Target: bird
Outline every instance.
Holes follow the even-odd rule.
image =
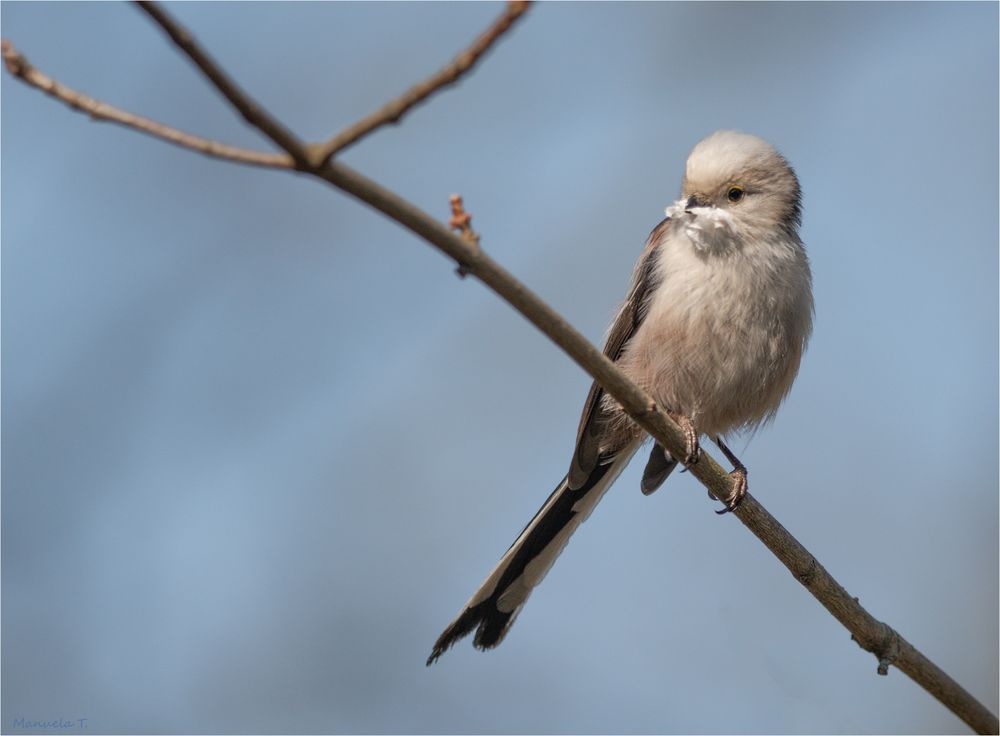
[[[800,183],[790,164],[772,145],[757,136],[735,130],[720,130],[697,142],[687,158],[680,197],[665,209],[666,217],[653,228],[636,263],[627,295],[608,331],[604,353],[678,423],[685,435],[685,457],[678,458],[654,440],[641,480],[641,493],[649,495],[660,487],[680,462],[687,468],[699,460],[701,436],[713,439],[733,466],[731,490],[720,513],[734,510],[748,491],[747,469],[724,442],[731,434],[752,431],[770,421],[792,386],[813,327],[812,270],[800,234],[802,203]],[[569,471],[435,643],[426,665],[431,665],[452,645],[475,630],[473,645],[480,650],[493,649],[503,640],[533,589],[539,584],[578,527],[649,437],[595,380],[584,403]]]

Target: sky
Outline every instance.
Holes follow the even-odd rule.
[[[330,187],[302,176],[221,163],[76,113],[2,73],[2,731],[38,734],[31,722],[66,720],[59,733],[966,733],[965,725],[899,671],[877,677],[876,662],[733,516],[721,517],[694,478],[679,473],[650,498],[639,493],[641,463],[634,461],[576,535],[497,650],[481,654],[464,640],[429,669],[423,665],[434,641],[565,472],[590,378],[518,313],[406,230]],[[540,4],[461,82],[341,155],[343,161],[446,221],[450,193],[462,193],[485,250],[599,344],[648,233],[678,193],[687,152],[717,128],[745,129],[772,141],[796,168],[804,192],[803,234],[814,273],[816,328],[793,389],[773,424],[732,446],[749,468],[751,493],[875,616],[891,625],[996,713],[998,709],[998,8],[997,3]],[[499,4],[201,3],[169,6],[249,93],[305,139],[323,140],[441,67],[499,14]],[[2,33],[41,70],[91,96],[201,135],[271,151],[270,144],[235,115],[141,12],[120,3],[2,3]]]

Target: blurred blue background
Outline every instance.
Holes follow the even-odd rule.
[[[334,190],[304,177],[220,163],[75,113],[2,74],[3,572],[3,731],[20,732],[14,720],[86,719],[88,732],[635,732],[965,732],[965,725],[898,671],[877,678],[876,664],[734,517],[717,518],[702,488],[684,474],[644,499],[635,462],[575,538],[499,649],[483,655],[464,642],[427,670],[429,647],[566,470],[588,377],[507,305],[408,232]],[[751,490],[873,614],[891,624],[996,712],[998,681],[998,8],[996,4],[704,4],[541,4],[461,83],[344,154],[345,161],[445,220],[451,192],[462,192],[487,250],[599,343],[648,232],[677,193],[688,149],[716,128],[740,128],[772,140],[797,168],[805,193],[804,235],[815,273],[816,330],[796,385],[774,424],[734,447],[751,469]],[[256,98],[307,139],[325,138],[443,65],[499,14],[498,4],[306,4],[174,4],[173,11]],[[2,31],[38,68],[97,98],[209,137],[266,148],[139,11],[120,4],[2,4]]]

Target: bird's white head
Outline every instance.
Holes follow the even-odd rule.
[[[728,240],[771,239],[775,236],[783,236],[796,240],[801,213],[801,194],[797,177],[789,164],[775,148],[761,138],[741,132],[724,130],[711,134],[696,145],[689,155],[686,166],[681,199],[667,209],[668,216],[684,220],[689,235],[699,248],[710,250]]]

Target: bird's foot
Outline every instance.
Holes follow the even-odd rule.
[[[720,500],[725,504],[725,508],[715,512],[719,514],[732,513],[742,502],[748,491],[748,473],[746,468],[738,458],[729,450],[720,437],[716,437],[715,442],[734,468],[729,474],[733,481],[730,493],[726,498]]]
[[[681,462],[687,468],[697,463],[700,457],[700,445],[697,431],[691,419],[684,415],[671,413],[670,415],[677,423],[681,428],[685,436],[685,456]]]
[[[733,512],[740,504],[746,495],[748,490],[747,470],[744,466],[739,466],[730,472],[730,476],[733,480],[731,491],[729,496],[721,500],[725,505],[724,509],[716,511],[717,514],[723,514]]]

